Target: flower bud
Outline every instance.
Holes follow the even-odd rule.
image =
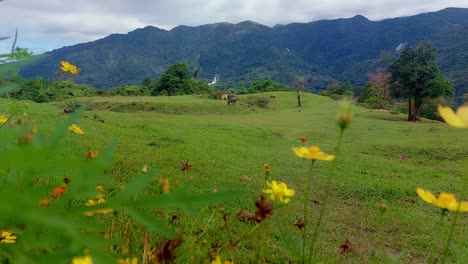
[[[337,116],[337,120],[339,127],[343,130],[347,128],[351,122],[352,120],[353,112],[352,114],[351,103],[349,102],[344,102],[342,107],[340,111],[338,111]]]

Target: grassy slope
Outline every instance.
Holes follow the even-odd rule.
[[[272,100],[268,109],[249,108],[241,102],[246,98],[241,96],[238,104],[230,107],[224,102],[192,96],[166,97],[99,97],[77,99],[81,101],[92,101],[99,110],[89,111],[77,124],[87,132],[80,141],[70,141],[71,154],[80,155],[90,148],[100,150],[113,141],[119,142],[114,165],[111,171],[114,186],[140,171],[144,164],[157,168],[161,176],[167,176],[173,182],[187,180],[180,170],[182,163],[188,159],[193,166],[194,185],[201,191],[245,190],[250,194],[224,206],[235,228],[245,232],[245,224],[236,224],[235,215],[242,207],[253,211],[253,201],[264,186],[262,163],[269,163],[272,167],[271,178],[285,182],[297,191],[298,196],[286,207],[280,209],[265,229],[276,232],[277,236],[270,236],[266,253],[274,261],[289,254],[277,247],[285,243],[299,249],[301,235],[293,224],[301,214],[303,162],[292,153],[291,148],[300,144],[298,139],[302,134],[309,138],[309,144],[318,144],[324,151],[333,153],[338,133],[334,118],[339,103],[328,98],[310,94],[302,95],[303,107],[299,112],[295,105],[295,93],[275,92],[277,99]],[[380,250],[394,254],[403,253],[405,262],[420,263],[429,255],[428,248],[434,243],[442,245],[449,223],[444,223],[443,228],[436,228],[440,211],[416,198],[415,189],[420,186],[435,191],[449,191],[467,199],[468,193],[462,186],[468,172],[468,131],[451,128],[444,123],[429,121],[418,123],[402,122],[406,117],[356,107],[353,123],[345,135],[336,175],[333,179],[332,197],[328,208],[319,242],[320,254],[331,261],[359,263],[374,259]],[[65,118],[58,106],[64,103],[32,105],[31,114],[41,129],[48,129],[56,118]],[[321,201],[325,177],[329,177],[330,164],[317,162],[314,172],[311,200]],[[186,223],[186,241],[205,224],[214,209],[209,207]],[[466,217],[462,217],[456,233],[455,248],[466,248]],[[240,264],[255,256],[253,251],[245,248],[258,246],[255,239],[241,242]],[[354,245],[356,252],[341,258],[338,253],[340,245],[347,239]],[[207,228],[206,239],[214,239],[222,216],[217,215]],[[388,212],[381,215],[377,209],[382,202],[388,206]],[[316,217],[319,207],[312,203],[311,213]],[[103,119],[104,123],[94,121],[94,114]],[[240,180],[245,176],[251,176],[251,181]],[[112,109],[129,113],[104,110]],[[140,112],[134,110],[154,109]],[[233,256],[234,251],[225,254]],[[278,238],[283,242],[274,242]]]

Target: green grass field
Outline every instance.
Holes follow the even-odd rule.
[[[227,243],[229,236],[222,217],[224,213],[233,237],[240,238],[234,247],[221,247],[220,255],[237,263],[296,263],[301,243],[301,231],[294,224],[302,215],[302,205],[304,165],[301,159],[295,156],[291,147],[302,145],[299,139],[304,134],[309,140],[307,145],[317,145],[326,153],[334,153],[339,131],[335,119],[340,103],[329,98],[311,94],[302,94],[302,107],[299,111],[296,105],[296,94],[291,92],[277,92],[252,95],[258,97],[276,96],[265,109],[246,104],[248,95],[240,96],[238,104],[229,106],[226,102],[198,96],[154,97],[97,97],[72,99],[84,104],[89,103],[89,110],[75,123],[86,132],[82,137],[71,137],[66,139],[69,155],[82,156],[90,149],[102,151],[115,141],[117,145],[112,167],[107,169],[109,190],[116,189],[141,171],[144,165],[156,170],[160,177],[168,177],[172,190],[191,179],[195,192],[229,192],[242,191],[243,194],[228,202],[205,206],[195,215],[180,214],[176,224],[169,225],[185,240],[176,252],[178,263],[198,263],[204,247],[217,243]],[[330,173],[331,163],[317,161],[313,170],[310,200],[311,222],[315,221],[319,211],[327,176],[331,178],[331,194],[317,244],[318,258],[325,263],[382,263],[388,259],[401,257],[402,263],[425,263],[428,258],[439,259],[451,223],[446,218],[440,223],[440,209],[427,204],[418,198],[415,191],[418,186],[436,192],[451,192],[460,198],[468,199],[466,184],[468,172],[468,130],[451,127],[444,123],[428,120],[418,123],[406,122],[404,115],[355,107],[352,124],[345,132],[334,175]],[[265,187],[263,163],[271,164],[271,178],[286,183],[297,192],[289,204],[274,210],[273,216],[251,234],[246,235],[254,225],[238,221],[237,214],[242,209],[255,211],[254,202]],[[50,131],[56,122],[67,118],[62,109],[66,102],[30,105],[28,118],[34,121],[40,131]],[[455,231],[450,258],[461,263],[468,260],[468,233],[465,215],[461,215]],[[142,255],[143,229],[135,227],[130,238],[130,255]],[[340,254],[340,247],[347,239],[352,246],[348,253]],[[0,99],[0,115],[7,111],[8,100]],[[187,160],[194,168],[188,172],[182,172],[181,167]],[[150,240],[155,246],[162,237],[150,234]],[[115,220],[118,229],[126,229],[124,221]],[[379,209],[383,203],[388,210],[382,214]],[[170,219],[171,212],[165,212],[164,217]]]

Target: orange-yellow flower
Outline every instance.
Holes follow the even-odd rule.
[[[301,136],[300,139],[303,144],[307,142],[308,138],[305,136]]]
[[[59,188],[57,188],[57,187],[53,189],[53,193],[55,197],[59,197],[63,195],[63,194],[66,190],[66,185],[63,185]]]
[[[87,154],[87,159],[93,159],[97,157],[98,156],[98,152],[94,152],[93,150],[89,150]]]
[[[96,190],[100,192],[103,192],[104,190],[104,189],[103,185],[99,184],[97,185],[96,186]]]
[[[264,164],[263,165],[265,172],[268,172],[266,173],[270,172],[271,168],[269,164],[266,163]]]
[[[210,263],[215,264],[234,264],[234,262],[232,261],[227,261],[221,262],[221,259],[219,255],[217,255],[215,259],[216,260],[214,260]]]
[[[2,115],[0,115],[0,124],[6,123],[8,119],[6,116]]]
[[[91,257],[89,256],[82,256],[78,257],[74,257],[72,260],[72,264],[93,264],[93,261]]]
[[[12,243],[16,243],[16,241],[17,237],[12,235],[14,234],[10,231],[6,230],[0,230],[0,243],[7,243],[11,244]]]
[[[295,154],[299,157],[306,159],[309,159],[315,161],[315,160],[330,161],[335,159],[335,156],[322,152],[318,146],[302,147],[304,146],[300,147],[294,147],[293,150]]]
[[[458,202],[455,197],[452,193],[441,192],[437,198],[431,191],[420,188],[417,188],[416,192],[420,198],[424,201],[433,205],[437,207],[451,211],[468,212],[468,201],[462,201]]]
[[[439,105],[438,108],[438,112],[445,122],[451,126],[459,128],[468,128],[468,105],[461,106],[458,108],[456,113],[449,107],[444,107]]]
[[[281,203],[287,203],[290,201],[290,197],[294,196],[296,192],[292,189],[288,189],[287,185],[285,183],[281,182],[279,184],[274,180],[270,182],[266,182],[267,186],[271,189],[267,189],[263,190],[263,193],[270,194],[270,198],[274,201],[278,201]]]
[[[72,64],[67,61],[61,61],[61,65],[60,69],[64,72],[69,72],[74,75],[77,75],[80,71],[80,69],[76,66]]]
[[[76,134],[83,135],[84,133],[84,131],[79,127],[74,124],[73,124],[69,127],[69,131]]]

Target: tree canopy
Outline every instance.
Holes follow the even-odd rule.
[[[166,94],[170,96],[181,94],[206,93],[212,90],[206,83],[201,80],[191,79],[188,69],[187,65],[183,63],[175,63],[168,68],[163,74],[154,84],[152,88],[152,94],[155,95]],[[145,79],[142,84],[144,86],[150,86],[151,81],[149,79]]]
[[[441,72],[436,63],[436,59],[437,55],[435,50],[427,43],[418,43],[417,45],[407,48],[401,52],[400,57],[390,65],[388,69],[391,74],[390,81],[390,90],[392,97],[399,99],[404,99],[408,101],[408,121],[420,121],[420,109],[425,99],[438,97],[452,95],[454,91],[453,84],[442,76]]]

